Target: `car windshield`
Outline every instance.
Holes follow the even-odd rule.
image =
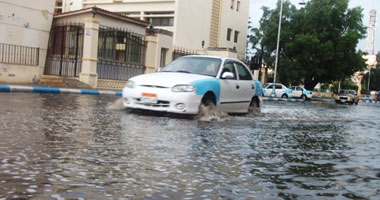
[[[160,72],[172,72],[187,73],[203,75],[216,77],[218,73],[220,67],[221,61],[221,59],[216,58],[202,57],[180,57],[162,69]]]
[[[353,90],[343,90],[343,92],[341,93],[346,94],[351,94],[355,95],[357,93]]]

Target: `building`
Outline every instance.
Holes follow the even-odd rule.
[[[207,54],[223,56],[236,57],[241,60],[245,60],[246,42],[246,38],[248,26],[249,0],[151,0],[63,0],[62,6],[63,12],[86,8],[95,6],[107,10],[143,20],[145,20],[152,24],[155,28],[164,29],[173,32],[173,39],[174,53],[179,50],[199,54]]]
[[[35,0],[31,1],[15,0],[7,0],[3,1],[0,1],[0,82],[19,83],[29,83],[38,82],[39,76],[43,74],[44,69],[50,30],[52,22],[55,3],[55,0]]]
[[[63,77],[67,80],[73,81],[77,80],[93,88],[110,89],[120,89],[130,77],[145,73],[154,71],[158,65],[166,65],[170,60],[171,56],[168,52],[172,50],[172,37],[171,32],[152,29],[147,29],[149,23],[141,20],[105,10],[97,7],[91,7],[73,11],[55,14],[50,36],[46,61],[46,65],[43,75],[48,77],[58,79]]]

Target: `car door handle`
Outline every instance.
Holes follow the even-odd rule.
[[[255,88],[253,84],[251,85],[252,89],[256,89]]]
[[[239,89],[241,87],[238,85],[236,85],[236,89]]]

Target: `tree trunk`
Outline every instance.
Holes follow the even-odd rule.
[[[316,79],[312,80],[311,78],[305,78],[305,81],[304,88],[311,91],[315,88],[314,87],[320,82]]]

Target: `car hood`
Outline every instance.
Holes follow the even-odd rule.
[[[163,87],[172,87],[176,85],[186,84],[190,84],[191,82],[204,79],[212,78],[214,77],[201,75],[184,73],[168,72],[160,72],[156,73],[153,73],[140,75],[132,78],[130,80],[134,82],[137,85],[145,85]]]

